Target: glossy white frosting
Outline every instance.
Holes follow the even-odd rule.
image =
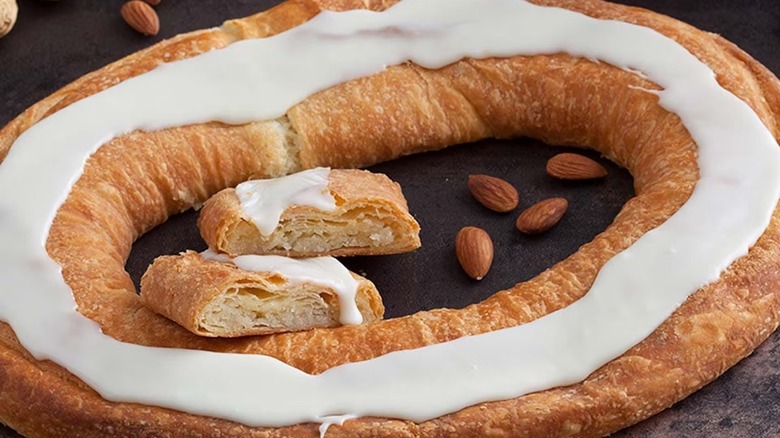
[[[309,206],[319,210],[332,211],[336,209],[336,203],[328,188],[329,168],[318,167],[278,178],[247,181],[238,185],[235,190],[240,203],[240,208],[243,214],[252,221],[264,236],[270,235],[278,225],[282,213],[289,207],[294,205]]]
[[[320,438],[325,438],[327,431],[331,425],[337,425],[341,426],[348,420],[358,418],[353,415],[335,415],[333,416],[329,416],[319,417],[318,420],[320,424],[319,428]]]
[[[0,317],[11,325],[24,346],[38,359],[50,359],[73,372],[107,399],[150,404],[238,421],[250,425],[278,426],[344,415],[394,417],[422,421],[483,401],[505,399],[552,387],[578,382],[646,337],[694,291],[713,280],[756,241],[767,226],[778,199],[780,181],[778,145],[753,111],[743,102],[719,86],[712,71],[674,41],[650,29],[615,21],[601,21],[560,9],[540,7],[517,0],[407,0],[383,13],[366,12],[324,13],[297,28],[272,38],[239,42],[191,59],[166,65],[73,104],[40,122],[18,138],[0,169]],[[434,69],[462,58],[544,54],[564,52],[641,72],[660,86],[659,104],[679,116],[699,146],[700,179],[690,199],[674,216],[605,264],[587,295],[566,308],[520,326],[335,367],[319,375],[309,375],[269,357],[146,347],[122,343],[102,334],[96,324],[76,312],[74,298],[44,248],[50,222],[89,155],[110,138],[139,128],[148,130],[215,120],[237,123],[280,116],[295,103],[324,88],[410,60]]]
[[[204,259],[233,264],[243,270],[253,272],[271,272],[281,275],[289,282],[293,284],[308,283],[324,286],[334,291],[338,298],[340,314],[339,323],[344,324],[359,324],[364,321],[355,301],[358,288],[358,284],[346,267],[333,257],[321,257],[297,259],[279,256],[243,255],[234,257],[207,250],[200,254]]]

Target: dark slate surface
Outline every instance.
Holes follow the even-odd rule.
[[[459,307],[484,298],[494,291],[533,276],[569,254],[606,227],[632,193],[630,176],[609,163],[610,176],[606,181],[586,184],[563,184],[544,177],[544,161],[559,151],[528,139],[483,142],[379,165],[374,170],[388,173],[403,185],[411,209],[421,222],[424,248],[414,253],[375,259],[361,258],[347,261],[350,268],[368,275],[384,293],[389,317],[436,307]],[[163,26],[159,37],[142,37],[125,26],[118,15],[119,1],[91,0],[64,0],[60,2],[20,0],[20,15],[15,30],[0,42],[0,124],[4,124],[28,106],[85,73],[177,33],[217,25],[226,19],[243,16],[264,9],[275,1],[236,1],[202,0],[191,2],[166,0],[157,8]],[[774,358],[780,339],[776,334],[757,351],[707,387],[659,415],[621,432],[617,436],[681,436],[746,437],[780,435],[779,381],[780,367]],[[645,7],[677,17],[701,28],[721,34],[740,45],[775,72],[780,74],[780,6],[773,0],[756,0],[700,2],[693,0],[632,0],[623,2]],[[520,188],[522,207],[551,195],[568,197],[571,209],[557,228],[541,238],[520,237],[513,229],[514,215],[499,215],[485,211],[472,200],[464,185],[468,173],[488,173],[508,179]],[[195,215],[183,214],[139,240],[127,266],[136,280],[154,256],[190,248],[201,249],[203,245],[194,228]],[[484,226],[492,235],[496,245],[496,261],[488,277],[480,283],[471,282],[460,271],[452,253],[452,239],[459,228],[466,225]],[[0,426],[0,437],[19,436]]]

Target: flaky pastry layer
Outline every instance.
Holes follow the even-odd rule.
[[[384,175],[353,169],[334,169],[329,172],[328,189],[336,202],[336,209],[332,211],[323,211],[307,206],[291,206],[283,212],[278,225],[270,235],[264,236],[242,210],[234,188],[225,189],[212,197],[203,205],[198,222],[201,235],[210,248],[235,256],[249,254],[275,254],[293,257],[378,255],[407,252],[420,247],[419,225],[411,215],[399,185]]]
[[[329,287],[308,282],[295,283],[274,272],[252,272],[242,270],[233,265],[205,259],[198,253],[189,251],[180,255],[158,257],[147,270],[141,281],[141,301],[151,310],[174,321],[194,334],[211,337],[235,337],[268,334],[339,326],[340,306],[336,292]],[[357,281],[357,292],[355,302],[363,318],[363,324],[383,318],[384,310],[381,297],[373,283],[353,272],[352,277]]]
[[[98,322],[108,336],[140,344],[271,355],[312,374],[336,365],[524,323],[570,304],[585,294],[603,263],[674,213],[688,197],[697,179],[696,147],[677,117],[658,107],[655,96],[642,91],[655,85],[619,69],[563,55],[461,61],[434,72],[407,64],[318,93],[297,105],[280,119],[235,126],[212,123],[147,133],[135,132],[110,141],[88,161],[85,171],[55,219],[46,248],[62,266],[65,279],[73,289],[80,312]],[[143,307],[123,266],[135,238],[175,213],[206,200],[213,193],[252,177],[273,177],[316,166],[361,167],[404,155],[490,137],[532,136],[552,143],[590,146],[627,168],[634,176],[636,196],[626,204],[612,225],[573,255],[534,278],[463,309],[439,309],[367,325],[231,340],[202,339]],[[748,254],[729,267],[718,281],[699,290],[647,339],[577,384],[503,401],[483,403],[424,423],[364,417],[330,429],[327,436],[599,436],[624,427],[660,411],[707,383],[756,348],[777,326],[780,301],[780,214],[777,209],[770,226]],[[99,437],[109,430],[116,436],[317,436],[317,425],[307,424],[281,428],[252,428],[226,421],[130,403],[108,402],[56,364],[35,361],[20,345],[7,324],[0,325],[0,420],[26,435]],[[245,38],[273,35],[313,17],[320,9],[387,8],[394,0],[292,0],[264,13],[227,23],[220,28],[178,36],[87,75],[30,108],[0,131],[0,157],[4,156],[17,136],[46,115],[118,82],[144,72],[166,60],[182,59]],[[780,134],[780,83],[770,72],[726,40],[653,12],[592,0],[538,0],[600,18],[621,20],[654,28],[680,42],[715,71],[720,84],[746,101],[777,138]]]

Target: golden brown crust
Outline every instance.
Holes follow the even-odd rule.
[[[251,220],[243,213],[235,189],[229,188],[218,193],[205,202],[197,224],[203,238],[210,248],[235,256],[249,254],[275,254],[293,257],[378,255],[407,252],[420,247],[419,225],[409,213],[407,204],[399,186],[384,175],[353,169],[335,169],[329,172],[328,190],[336,200],[336,211],[328,212],[305,206],[291,206],[282,213],[278,227],[268,236],[263,236]]]
[[[268,334],[328,327],[339,326],[339,302],[335,291],[325,286],[309,284],[305,289],[298,285],[291,285],[287,279],[273,272],[252,272],[242,270],[233,265],[204,259],[200,254],[190,251],[180,255],[158,257],[147,270],[141,281],[141,302],[151,310],[177,323],[194,334],[211,337],[235,337]],[[384,311],[381,297],[373,284],[359,275],[351,273],[357,283],[356,303],[365,324],[382,318]],[[225,299],[226,295],[242,295],[263,295],[262,299],[245,300],[239,308],[244,319],[253,319],[254,325],[238,324],[236,318],[224,319],[229,310],[220,305],[219,315],[210,314],[209,309]],[[280,300],[285,302],[283,313],[295,316],[294,320],[273,321],[274,308]],[[315,320],[313,311],[327,311]],[[286,299],[295,293],[295,299]]]
[[[210,124],[123,136],[102,147],[91,159],[52,227],[47,249],[61,265],[82,313],[99,322],[106,333],[127,342],[271,355],[315,374],[340,363],[366,359],[394,350],[412,348],[523,323],[565,306],[584,295],[603,262],[670,216],[687,199],[697,178],[694,144],[677,119],[657,106],[655,97],[627,86],[653,87],[644,80],[614,68],[560,55],[463,61],[433,72],[408,64],[316,94],[290,110],[286,119],[236,127]],[[553,142],[591,146],[631,170],[638,196],[628,202],[610,227],[570,257],[539,276],[465,309],[431,311],[362,326],[232,340],[201,339],[141,307],[123,265],[134,237],[223,187],[254,176],[278,175],[318,165],[353,167],[490,136],[528,135]],[[777,327],[780,277],[776,266],[780,251],[780,212],[776,211],[771,224],[747,256],[738,260],[717,281],[694,294],[647,339],[578,384],[504,401],[485,403],[420,424],[388,419],[360,419],[329,429],[329,436],[506,436],[603,435],[648,417],[704,385],[747,354]],[[316,424],[275,429],[250,428],[234,423],[132,404],[107,402],[57,365],[32,360],[17,341],[8,325],[0,325],[0,419],[28,436],[137,436],[143,433],[159,436],[316,436]],[[721,84],[750,104],[776,137],[780,136],[780,83],[770,72],[728,42],[664,16],[595,0],[545,0],[541,3],[571,8],[596,17],[618,19],[651,27],[677,40],[714,69]],[[169,47],[188,57],[244,35],[265,36],[311,18],[319,2],[299,0],[217,30],[182,36],[90,74],[31,108],[0,131],[0,157],[18,135],[50,111],[153,67]],[[381,9],[392,1],[324,0],[320,3],[339,9],[361,7]],[[395,123],[374,123],[379,115],[371,108],[356,108],[350,96],[381,103],[385,117],[396,117]],[[289,123],[296,136],[293,148],[287,135],[270,142],[255,129],[275,130]],[[141,138],[153,145],[149,149],[132,148]],[[170,177],[160,167],[183,169]],[[325,114],[337,122],[327,131]],[[140,164],[119,168],[117,162]]]

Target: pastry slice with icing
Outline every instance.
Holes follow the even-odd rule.
[[[414,250],[420,246],[419,225],[410,214],[399,185],[384,175],[361,170],[332,170],[325,168],[315,168],[281,178],[249,181],[218,193],[205,203],[199,221],[200,233],[211,249],[233,255],[256,254],[276,254],[294,257],[372,255],[400,253]]]
[[[349,271],[331,256],[297,260],[279,256],[241,256],[234,258],[208,251],[200,254],[191,251],[177,256],[165,256],[157,258],[144,275],[141,284],[141,298],[143,303],[152,310],[174,321],[197,335],[212,337],[234,337],[275,333],[371,322],[382,318],[384,311],[382,300],[375,287],[370,281]]]

